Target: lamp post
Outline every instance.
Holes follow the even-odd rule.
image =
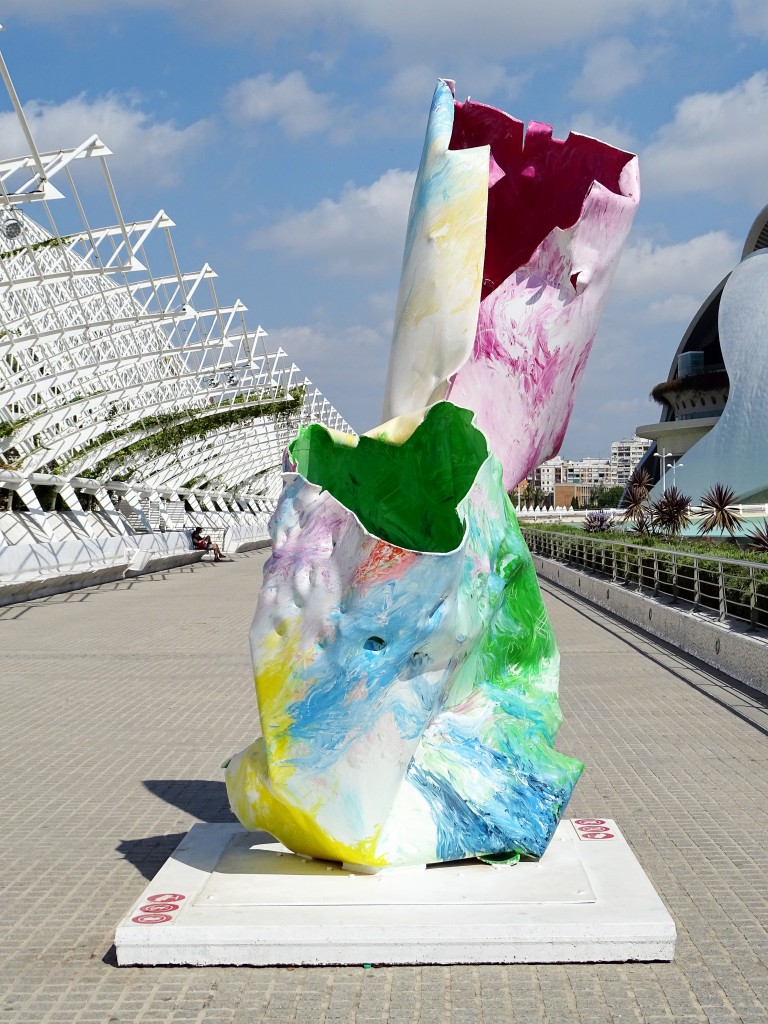
[[[676,473],[677,457],[671,452],[668,453],[664,447],[660,456],[658,452],[654,453],[654,457],[662,459],[661,465],[662,481],[662,490],[666,491],[666,470],[671,468],[673,476],[673,487],[676,487]],[[672,461],[667,464],[667,457]],[[680,463],[681,467],[684,464]]]
[[[661,464],[662,482],[662,491],[666,491],[666,465],[667,453],[665,448],[663,448],[660,456],[658,452],[654,453],[654,457],[660,458],[662,460]]]

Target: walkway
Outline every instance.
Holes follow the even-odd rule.
[[[568,815],[607,816],[617,820],[675,918],[679,934],[677,960],[671,964],[362,968],[116,968],[111,945],[115,924],[195,820],[229,819],[220,766],[224,757],[251,741],[254,713],[247,640],[264,554],[253,552],[221,565],[207,563],[0,610],[2,665],[2,831],[0,857],[6,884],[0,952],[0,1023],[216,1022],[220,1024],[346,1024],[352,1021],[437,1024],[566,1024],[692,1022],[762,1024],[768,1020],[768,707],[683,658],[547,586],[546,596],[563,655],[561,694],[566,719],[558,746],[588,762]]]

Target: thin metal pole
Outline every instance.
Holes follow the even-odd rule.
[[[45,169],[35,143],[6,65],[0,52],[0,71],[9,96],[18,118],[37,169],[41,184],[47,180]]]
[[[750,567],[750,624],[752,629],[757,628],[758,624],[757,591],[755,571],[754,567]]]
[[[654,593],[658,594],[660,588],[659,567],[658,552],[654,547],[653,556],[653,585]]]
[[[718,592],[719,614],[719,620],[724,622],[727,612],[726,587],[724,566],[722,562],[718,562]]]

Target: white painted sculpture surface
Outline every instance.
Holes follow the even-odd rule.
[[[384,421],[422,408],[445,397],[450,377],[465,363],[471,353],[477,327],[485,249],[490,145],[460,150],[450,149],[454,120],[453,83],[440,82],[434,95],[419,171],[412,198],[395,319],[394,337],[385,392]]]

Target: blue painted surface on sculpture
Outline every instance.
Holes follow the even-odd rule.
[[[435,735],[439,737],[439,751],[430,749],[429,738],[409,768],[409,777],[427,799],[438,830],[437,854],[440,860],[457,860],[471,856],[515,852],[536,856],[543,854],[572,793],[578,774],[573,771],[573,764],[549,765],[543,745],[531,745],[526,739],[524,722],[516,729],[506,722],[504,727],[495,729],[493,739],[476,735],[473,720],[454,714],[442,716]]]

